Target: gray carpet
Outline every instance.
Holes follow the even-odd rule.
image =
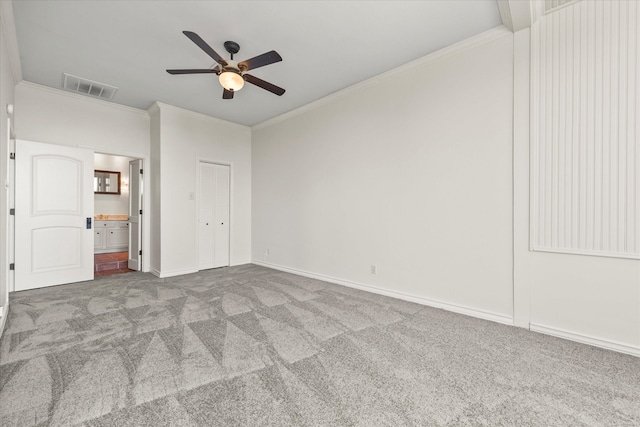
[[[171,426],[303,426],[502,425],[567,426],[592,425],[640,425],[640,359],[489,322],[247,264],[164,280],[142,272],[101,278],[93,282],[73,284],[11,294],[11,311],[0,344],[0,425]]]

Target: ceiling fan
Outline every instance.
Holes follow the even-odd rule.
[[[274,50],[240,62],[233,61],[234,55],[241,49],[238,43],[231,41],[224,42],[224,47],[231,56],[231,60],[225,60],[198,35],[190,31],[183,31],[183,33],[219,64],[212,69],[166,69],[168,73],[173,75],[186,74],[212,73],[219,76],[219,81],[223,88],[223,99],[233,99],[234,93],[243,87],[245,81],[262,88],[279,96],[285,94],[285,89],[246,73],[248,71],[274,63],[282,61],[281,56]]]

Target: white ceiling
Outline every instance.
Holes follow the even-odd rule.
[[[119,87],[113,102],[143,109],[158,101],[245,125],[254,125],[428,54],[434,51],[502,24],[496,0],[360,1],[70,1],[14,0],[13,9],[24,81],[61,89],[63,72]],[[168,75],[166,68],[210,68],[215,62],[182,33],[183,29],[196,32],[225,59],[229,57],[222,44],[227,39],[239,42],[241,49],[234,59],[241,61],[274,49],[279,52],[284,61],[251,71],[254,75],[284,88],[288,91],[281,98],[248,83],[232,100],[222,100],[222,90],[215,74]]]

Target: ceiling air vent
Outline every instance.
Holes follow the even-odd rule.
[[[545,13],[548,14],[562,8],[578,2],[579,0],[545,0]]]
[[[63,73],[63,87],[65,90],[109,101],[112,100],[118,88],[116,87],[79,77],[65,73]]]

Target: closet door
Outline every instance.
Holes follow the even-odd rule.
[[[229,226],[230,210],[230,166],[211,163],[201,162],[199,166],[199,222],[198,226],[199,232],[199,261],[198,266],[199,270],[226,266],[230,265],[230,230]]]
[[[215,187],[214,224],[214,267],[230,266],[230,230],[229,226],[230,208],[230,167],[227,165],[215,165],[215,177],[216,183]]]

